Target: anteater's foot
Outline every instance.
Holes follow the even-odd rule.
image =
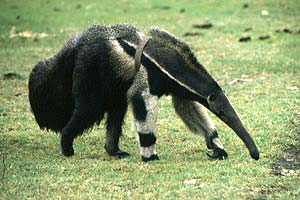
[[[115,149],[107,148],[106,144],[104,147],[106,151],[110,156],[114,156],[118,158],[119,159],[125,158],[129,156],[130,154],[127,152],[120,150],[119,148]]]
[[[61,137],[61,153],[65,156],[69,157],[74,155],[73,143],[73,139],[70,139],[63,135]]]
[[[156,154],[154,154],[149,157],[140,156],[142,157],[142,161],[145,162],[157,160],[159,160],[159,156]]]
[[[61,147],[61,152],[64,156],[69,157],[74,155],[74,151],[73,147],[69,148],[67,148]]]
[[[129,153],[124,151],[118,150],[115,154],[116,157],[120,159],[122,159],[128,157],[130,154]]]
[[[207,153],[207,156],[213,159],[218,159],[223,160],[227,159],[228,155],[226,151],[224,149],[217,148],[213,149],[213,152],[209,153]]]

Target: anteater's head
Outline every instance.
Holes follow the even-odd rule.
[[[252,158],[258,160],[259,158],[259,152],[257,147],[247,130],[245,128],[240,118],[222,89],[219,85],[203,66],[199,63],[187,44],[181,41],[174,36],[167,32],[157,28],[151,28],[150,33],[152,39],[176,50],[178,55],[182,58],[170,58],[156,55],[157,59],[155,59],[160,70],[196,97],[196,100],[203,105],[234,130],[239,137],[240,137],[247,147]],[[176,63],[171,59],[177,59]],[[171,55],[174,57],[175,54]]]

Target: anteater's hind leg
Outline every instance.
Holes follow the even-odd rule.
[[[92,102],[94,101],[87,101],[86,99],[78,98],[79,99],[75,99],[75,108],[70,120],[69,121],[66,126],[62,129],[61,136],[61,151],[64,156],[70,156],[74,155],[73,142],[76,137],[80,135],[87,129],[94,125],[94,123],[98,121],[98,122],[101,121],[104,115],[104,112],[101,105],[101,101],[97,101],[97,106]]]
[[[196,102],[174,96],[173,97],[173,104],[175,109],[177,113],[189,129],[196,134],[202,133],[205,137],[207,146],[208,148],[213,150],[213,153],[207,154],[210,158],[223,159],[227,158],[227,154],[218,136],[216,129],[212,120],[208,115],[204,107],[200,104]]]
[[[107,123],[106,130],[107,128],[106,137],[105,150],[109,155],[118,157],[119,158],[123,158],[128,156],[129,154],[126,152],[120,150],[119,145],[119,139],[122,133],[122,126],[125,114],[126,114],[127,108],[127,98],[124,94],[123,96],[116,97],[114,101],[115,102],[110,102],[109,111],[108,109]]]

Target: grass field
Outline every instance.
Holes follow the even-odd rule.
[[[300,11],[300,0],[212,1],[183,0],[179,1],[144,0],[100,1],[59,0],[35,1],[0,0],[0,185],[0,199],[300,199],[300,193]],[[39,130],[29,107],[27,86],[28,76],[33,66],[39,59],[49,57],[59,50],[70,35],[83,30],[93,23],[104,24],[125,23],[134,24],[146,32],[149,27],[156,25],[171,32],[189,44],[201,62],[215,78],[225,90],[260,149],[262,158],[258,161],[252,160],[240,139],[216,117],[212,116],[219,131],[219,135],[229,154],[229,159],[222,161],[209,160],[206,155],[207,149],[203,138],[190,133],[174,112],[169,97],[163,97],[160,102],[158,125],[158,150],[161,160],[149,163],[141,162],[138,143],[134,132],[131,112],[127,115],[121,145],[122,149],[132,154],[129,158],[118,160],[108,156],[103,149],[105,136],[105,132],[103,124],[79,138],[75,142],[75,156],[68,158],[61,156],[59,150],[59,135]],[[209,29],[195,29],[192,25],[211,22],[214,26]],[[252,37],[249,42],[239,42],[240,37]],[[184,36],[187,32],[195,36]],[[268,36],[260,40],[260,36]]]

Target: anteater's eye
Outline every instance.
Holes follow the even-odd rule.
[[[208,99],[209,99],[210,102],[214,102],[216,100],[216,96],[213,94],[211,94]]]

